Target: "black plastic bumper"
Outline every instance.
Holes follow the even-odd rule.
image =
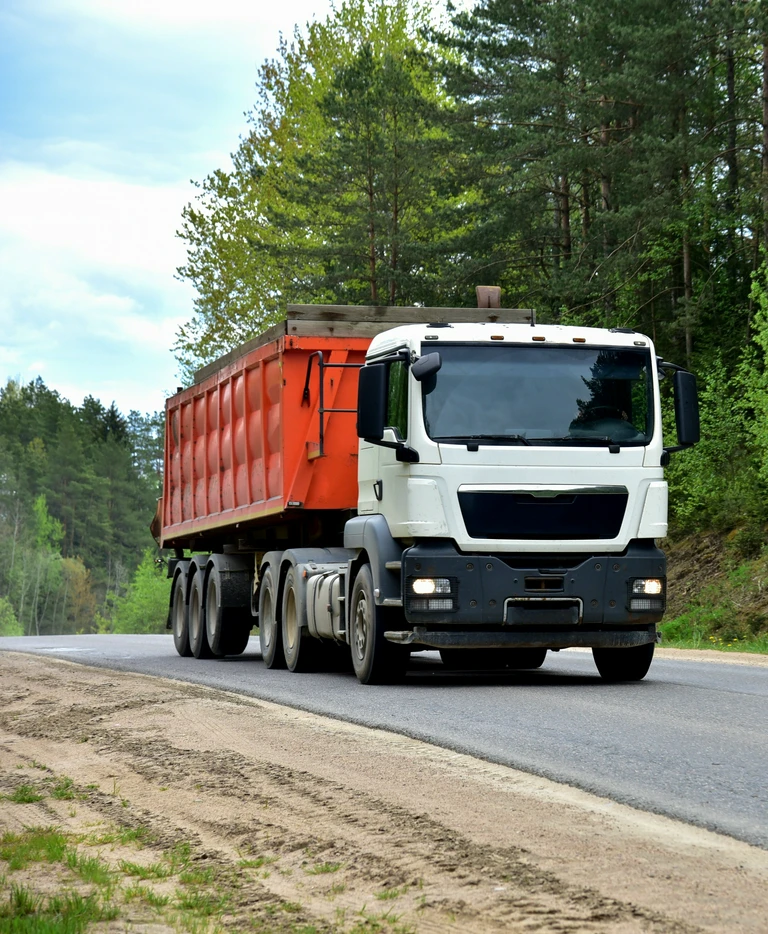
[[[601,554],[580,558],[552,555],[489,555],[460,553],[451,542],[434,541],[417,544],[403,552],[402,567],[403,608],[408,625],[419,631],[412,641],[435,646],[491,647],[505,645],[547,645],[552,647],[641,644],[655,640],[655,625],[663,616],[663,594],[653,609],[644,611],[630,610],[631,583],[634,578],[666,578],[666,558],[650,539],[633,541],[623,554]],[[424,611],[424,601],[413,596],[411,582],[416,578],[448,578],[451,582],[453,609]]]

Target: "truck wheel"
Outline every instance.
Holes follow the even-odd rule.
[[[192,653],[189,642],[188,607],[186,601],[186,593],[187,577],[185,573],[181,572],[175,577],[171,613],[171,617],[174,645],[178,654],[183,657],[190,657]]]
[[[315,641],[305,630],[302,608],[297,591],[296,569],[292,567],[287,570],[283,586],[282,619],[282,638],[284,658],[288,669],[293,672],[301,672],[313,670],[316,662]]]
[[[603,680],[610,682],[639,681],[643,679],[649,670],[653,658],[655,643],[651,642],[642,645],[625,648],[600,648],[596,647],[592,649],[594,662]]]
[[[267,668],[274,669],[285,668],[285,663],[282,646],[282,635],[277,616],[277,592],[275,583],[274,572],[271,566],[267,566],[262,575],[259,586],[259,629],[262,658]]]
[[[362,565],[354,582],[350,612],[350,645],[353,667],[358,680],[363,684],[377,684],[390,683],[402,680],[408,663],[408,654],[384,639],[384,632],[387,628],[387,612],[375,604],[371,571],[369,565]]]
[[[212,654],[207,638],[205,622],[205,607],[203,598],[204,582],[204,569],[199,568],[194,575],[190,589],[189,610],[189,639],[191,651],[195,658],[211,658]]]
[[[205,624],[207,640],[213,656],[219,657],[224,654],[222,650],[221,643],[224,630],[224,609],[220,604],[220,590],[217,571],[213,566],[208,573],[205,589]]]

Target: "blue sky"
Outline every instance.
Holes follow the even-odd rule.
[[[77,406],[90,393],[108,405],[114,400],[121,410],[157,411],[179,380],[171,349],[178,326],[192,315],[192,289],[174,278],[175,268],[185,260],[183,243],[175,237],[183,205],[195,196],[190,180],[199,180],[216,168],[226,168],[246,124],[243,114],[255,100],[254,85],[260,63],[275,52],[280,32],[290,35],[295,24],[328,14],[330,0],[208,0],[0,0],[0,380],[41,378]]]

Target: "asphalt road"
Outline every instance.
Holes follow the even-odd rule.
[[[369,726],[393,731],[570,784],[629,805],[681,819],[768,849],[768,668],[723,663],[656,659],[644,682],[612,686],[600,681],[589,654],[571,651],[551,654],[539,671],[484,675],[448,673],[434,654],[417,655],[404,685],[366,688],[347,673],[302,674],[267,670],[260,660],[258,638],[253,637],[243,657],[202,661],[175,655],[171,636],[133,636],[0,637],[0,649],[39,653],[99,667],[150,674],[230,690]]]

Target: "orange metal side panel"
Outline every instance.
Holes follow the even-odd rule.
[[[311,369],[308,400],[304,393],[309,355],[321,350],[326,364],[354,364],[351,368],[326,367],[324,380],[325,408],[356,409],[358,368],[363,363],[370,338],[285,337],[248,353],[200,383],[167,400],[164,481],[161,542],[179,544],[202,532],[258,521],[262,526],[289,509],[354,509],[357,501],[357,444],[354,413],[326,413],[324,419],[324,456],[320,457],[319,372],[316,359]]]

